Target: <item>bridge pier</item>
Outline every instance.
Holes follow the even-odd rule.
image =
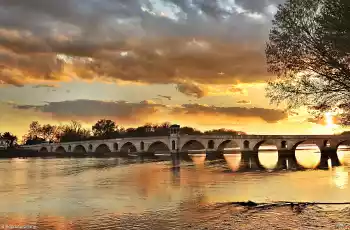
[[[242,151],[241,156],[241,161],[239,171],[243,171],[258,170],[265,170],[265,169],[261,164],[258,157],[258,152],[254,151]]]
[[[303,169],[303,167],[298,163],[296,158],[295,151],[293,150],[279,150],[278,153],[278,160],[276,168],[277,170],[292,169]]]
[[[323,148],[325,149],[321,149],[321,158],[320,163],[318,166],[319,169],[327,169],[329,168],[328,161],[330,158],[331,162],[331,167],[336,167],[341,165],[340,161],[337,154],[337,149],[335,148]]]

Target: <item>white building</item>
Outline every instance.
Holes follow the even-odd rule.
[[[9,146],[9,141],[6,139],[0,139],[0,150],[3,149],[7,149]]]

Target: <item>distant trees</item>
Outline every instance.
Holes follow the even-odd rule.
[[[228,129],[223,129],[224,128],[220,129],[216,129],[204,132],[204,134],[211,135],[244,135],[247,134],[241,131],[236,131]]]
[[[45,142],[66,142],[84,140],[91,136],[91,134],[89,130],[82,128],[82,126],[78,121],[73,121],[67,125],[61,125],[57,126],[48,124],[41,125],[38,121],[33,121],[29,127],[28,133],[23,137],[24,143],[28,145],[39,144]]]
[[[60,127],[48,124],[41,126],[38,121],[34,121],[29,125],[29,129],[28,132],[23,138],[23,139],[26,144],[38,144],[46,141],[51,142],[58,141],[59,137],[60,129]]]
[[[183,134],[194,135],[198,135],[202,134],[202,132],[191,127],[186,126],[184,127],[180,127],[180,133]]]
[[[89,129],[83,128],[82,124],[77,121],[71,121],[69,124],[56,126],[48,124],[41,125],[38,121],[34,121],[30,124],[28,132],[24,137],[24,143],[28,145],[39,144],[45,142],[69,142],[87,140],[110,139],[116,138],[133,137],[161,136],[165,136],[169,134],[171,124],[168,121],[161,124],[153,124],[149,123],[135,128],[128,128],[126,129],[117,125],[114,121],[105,119],[100,119]],[[242,133],[233,130],[221,129],[202,132],[191,127],[180,127],[180,134],[197,135],[209,134],[222,135],[226,134],[233,135]]]
[[[316,115],[321,116],[326,112],[335,111],[339,113],[340,122],[347,125],[350,124],[350,14],[350,0],[288,0],[285,4],[279,6],[278,11],[275,17],[266,50],[267,61],[270,72],[278,75],[278,80],[270,82],[267,88],[267,95],[270,99],[272,103],[278,104],[285,101],[290,109],[306,106],[311,111],[316,111]]]

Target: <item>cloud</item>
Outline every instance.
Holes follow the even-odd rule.
[[[235,120],[245,119],[250,120],[262,120],[268,123],[274,123],[288,118],[287,114],[282,111],[278,110],[258,108],[230,107],[224,107],[208,106],[197,104],[187,104],[175,106],[164,105],[153,101],[143,101],[139,103],[131,103],[123,101],[119,101],[115,102],[111,101],[83,100],[76,100],[74,101],[48,102],[46,105],[17,105],[13,103],[10,104],[13,108],[21,110],[31,110],[48,114],[57,119],[62,120],[69,120],[74,119],[86,121],[94,121],[98,119],[105,118],[115,119],[119,122],[130,124],[131,123],[158,122],[159,120],[170,121],[194,122],[204,124],[207,122],[213,122],[213,116],[215,120],[222,120],[226,122],[231,122]]]
[[[153,116],[158,113],[160,109],[165,107],[163,105],[157,104],[150,101],[143,101],[139,103],[128,103],[124,101],[110,102],[106,101],[88,100],[76,100],[74,101],[50,102],[44,105],[13,105],[15,109],[24,110],[32,110],[50,114],[57,119],[62,120],[67,120],[76,119],[86,121],[90,121],[102,118],[110,118],[117,119],[123,122],[142,122],[145,117],[149,116]]]
[[[197,84],[193,83],[181,83],[177,85],[177,90],[182,93],[188,96],[199,98],[201,98],[207,95],[207,94],[206,90],[202,88],[202,87]]]
[[[172,113],[175,115],[189,115],[194,117],[203,116],[213,116],[222,117],[222,116],[230,118],[258,118],[268,123],[274,123],[288,118],[288,115],[284,112],[280,110],[259,108],[232,107],[223,107],[209,106],[197,104],[185,104],[180,107],[172,109]]]
[[[275,6],[279,4],[282,4],[286,1],[284,0],[235,0],[236,4],[250,12],[265,13],[273,12],[271,8],[273,6]]]
[[[247,95],[247,91],[241,86],[237,85],[236,86],[228,85],[213,85],[197,84],[199,83],[184,81],[186,82],[180,83],[176,87],[179,92],[191,97],[201,98],[207,96],[213,96],[232,95]]]
[[[115,82],[121,81],[148,84],[176,84],[181,92],[198,97],[203,95],[200,89],[193,86],[190,90],[183,82],[188,81],[198,85],[214,85],[227,84],[232,85],[244,83],[263,82],[270,78],[266,70],[264,48],[270,26],[271,14],[264,9],[281,1],[274,0],[257,0],[241,1],[223,0],[214,1],[208,0],[157,0],[118,0],[114,1],[108,0],[62,0],[58,1],[50,0],[43,2],[39,0],[24,1],[18,0],[6,1],[0,0],[0,79],[1,83],[18,86],[34,83],[43,84],[56,81],[68,81],[75,77],[85,80],[93,80]],[[258,11],[259,18],[251,14]]]

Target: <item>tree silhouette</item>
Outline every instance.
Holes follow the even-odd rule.
[[[267,89],[267,95],[272,103],[280,104],[282,102],[286,102],[289,110],[305,106],[317,116],[323,115],[325,111],[329,111],[333,110],[339,113],[341,123],[349,125],[350,117],[350,42],[350,0],[288,0],[284,5],[280,5],[274,19],[272,28],[266,50],[267,61],[270,72],[278,75],[278,79],[269,83]]]
[[[195,129],[191,127],[187,127],[188,126],[184,127],[181,127],[180,129],[180,133],[182,134],[193,135],[197,135],[202,134],[200,131]]]
[[[91,135],[91,131],[82,127],[82,124],[77,121],[72,120],[70,124],[62,127],[62,132],[60,136],[60,141],[62,142],[66,142],[79,141],[86,140],[90,139]]]
[[[9,147],[14,147],[16,144],[17,140],[17,136],[14,135],[9,132],[5,132],[4,134],[0,135],[0,138],[3,139],[7,140],[7,141],[9,145]]]
[[[117,132],[117,127],[114,121],[110,120],[102,119],[98,121],[92,127],[92,131],[94,136],[96,137],[111,138],[112,138],[114,133]]]

